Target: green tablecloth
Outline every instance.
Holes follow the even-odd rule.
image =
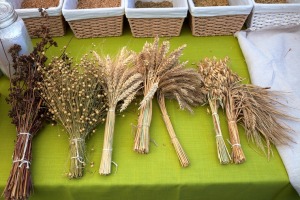
[[[88,162],[94,162],[94,168],[87,164],[84,177],[78,180],[69,180],[66,176],[69,158],[68,145],[68,136],[60,126],[47,125],[34,140],[33,149],[32,171],[35,191],[31,199],[150,199],[181,199],[185,200],[192,199],[263,199],[300,199],[290,184],[283,163],[274,147],[274,155],[269,161],[250,144],[248,144],[242,128],[240,126],[241,140],[247,160],[245,164],[223,166],[219,164],[216,151],[215,136],[211,115],[207,113],[207,107],[196,108],[193,115],[179,109],[176,103],[168,101],[167,108],[175,130],[181,142],[189,157],[191,164],[188,168],[181,168],[171,143],[156,101],[154,99],[153,116],[151,127],[151,137],[157,145],[151,142],[149,155],[141,155],[133,152],[134,127],[137,123],[138,108],[133,105],[122,114],[117,115],[113,150],[113,159],[118,165],[118,171],[113,166],[113,173],[109,176],[100,176],[98,172],[103,142],[103,126],[99,127],[96,132],[87,140],[87,156]],[[180,37],[165,38],[161,40],[170,39],[172,49],[187,43],[182,60],[189,60],[189,67],[193,67],[202,58],[215,56],[219,58],[230,56],[232,69],[240,75],[245,78],[245,82],[249,82],[247,67],[237,41],[233,36],[211,37],[193,37],[189,28],[186,24]],[[74,39],[70,29],[65,37],[55,38],[60,47],[52,50],[47,55],[56,55],[71,40],[67,51],[78,61],[82,55],[92,49],[102,54],[114,54],[124,46],[136,51],[140,51],[145,41],[154,41],[150,38],[133,38],[127,24],[124,35],[120,37],[88,39]],[[7,116],[9,108],[5,101],[8,93],[9,80],[4,77],[0,77],[0,189],[3,190],[10,171],[13,148],[16,135],[14,127]],[[225,139],[229,138],[224,114],[221,110],[220,119]]]

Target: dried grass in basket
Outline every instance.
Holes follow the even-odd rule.
[[[104,141],[102,155],[99,172],[102,175],[107,175],[111,173],[112,154],[113,148],[113,141],[115,121],[115,113],[118,105],[121,106],[120,111],[121,112],[125,110],[135,97],[136,94],[141,87],[143,80],[142,74],[138,73],[137,68],[133,64],[136,57],[135,53],[129,51],[124,47],[117,56],[113,60],[108,56],[104,58],[100,56],[94,51],[94,55],[99,66],[98,67],[99,75],[103,77],[103,89],[107,96],[108,102],[108,112],[106,120],[105,130],[104,135]]]

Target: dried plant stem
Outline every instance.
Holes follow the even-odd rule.
[[[162,113],[163,119],[167,128],[172,143],[177,154],[177,155],[182,167],[186,167],[189,166],[190,163],[188,157],[180,143],[173,128],[172,124],[167,112],[165,104],[165,99],[164,95],[159,95],[159,103],[160,109]]]
[[[145,104],[140,110],[140,114],[138,120],[138,124],[137,131],[135,137],[134,151],[138,152],[139,153],[145,154],[149,153],[149,147],[150,137],[149,132],[152,116],[152,100],[150,100],[145,103]]]
[[[114,128],[115,122],[115,106],[111,106],[113,107],[110,107],[108,112],[107,115],[105,128],[104,137],[103,149],[102,154],[99,172],[102,175],[107,175],[111,173],[111,168],[113,145]]]
[[[223,138],[222,134],[218,112],[218,107],[217,100],[215,99],[210,99],[210,98],[208,99],[212,114],[214,127],[216,134],[216,140],[218,157],[221,164],[229,164],[231,160],[231,158],[225,143]]]
[[[70,165],[69,178],[78,178],[83,176],[83,170],[85,166],[85,139],[83,138],[74,138],[70,139],[70,146],[71,160]]]
[[[239,134],[237,124],[237,117],[239,117],[234,114],[235,113],[234,108],[234,103],[229,90],[228,92],[227,99],[225,107],[226,109],[226,114],[229,131],[230,138],[230,142],[232,147],[232,154],[231,154],[233,162],[236,164],[240,164],[244,162],[245,162],[246,159],[240,143]]]
[[[13,156],[13,164],[9,178],[5,188],[3,194],[6,200],[17,199],[28,199],[33,191],[33,186],[30,169],[30,165],[32,154],[32,136],[25,134],[19,134],[17,138],[16,144]]]

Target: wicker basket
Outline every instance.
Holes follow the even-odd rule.
[[[300,0],[287,0],[287,4],[265,4],[257,3],[256,4],[254,0],[252,0],[254,6],[249,18],[247,22],[247,27],[251,30],[253,30],[265,28],[270,28],[288,26],[292,26],[299,25],[300,23]]]
[[[77,9],[78,1],[76,0],[65,0],[63,7],[63,14],[66,20],[69,24],[76,38],[82,38],[104,37],[113,36],[121,36],[123,32],[123,21],[125,9],[124,8],[124,0],[121,0],[121,6],[113,8],[104,8],[82,9]]]
[[[228,35],[232,35],[236,32],[240,30],[243,26],[253,6],[251,0],[228,0],[230,6],[222,6],[200,7],[195,7],[193,0],[188,0],[190,14],[189,21],[193,36],[209,36]]]
[[[36,29],[39,29],[42,25],[48,27],[50,32],[51,37],[52,36],[61,36],[65,35],[66,26],[65,25],[65,21],[62,15],[62,10],[63,0],[60,0],[59,3],[58,7],[51,7],[46,10],[48,14],[48,18],[42,17],[41,18],[41,14],[38,10],[38,8],[22,9],[21,10],[21,6],[22,0],[11,0],[13,4],[15,7],[15,9],[18,14],[23,20],[29,33],[30,37],[36,37],[35,35]]]
[[[151,37],[158,36],[162,37],[171,36],[178,36],[180,35],[184,19],[187,15],[188,7],[186,0],[172,0],[174,7],[170,8],[135,8],[135,0],[126,0],[125,5],[125,13],[130,25],[131,31],[134,37]],[[161,0],[153,0],[152,1],[158,2]],[[146,1],[148,0],[141,0]]]

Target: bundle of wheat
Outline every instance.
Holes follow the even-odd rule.
[[[109,56],[104,58],[100,57],[96,52],[94,52],[97,62],[99,66],[99,75],[103,76],[103,89],[107,96],[108,102],[108,111],[105,128],[103,150],[99,173],[103,175],[107,175],[111,173],[112,151],[113,140],[115,120],[115,112],[118,104],[121,104],[121,112],[125,110],[135,97],[136,94],[141,87],[142,81],[143,83],[142,74],[138,73],[137,68],[132,64],[135,59],[135,54],[125,48],[123,48],[113,61]]]
[[[219,120],[218,111],[219,105],[223,108],[226,101],[227,95],[227,88],[233,83],[239,81],[239,77],[230,71],[227,66],[228,58],[218,60],[215,58],[210,59],[206,58],[198,63],[199,72],[203,78],[204,85],[203,89],[205,94],[207,97],[207,102],[210,106],[211,110],[216,134],[216,138],[218,157],[221,164],[227,164],[230,162],[231,158],[228,151],[223,138]],[[233,123],[231,123],[234,120],[228,120],[230,121],[232,129],[230,132],[231,136],[230,139],[239,140],[237,136],[231,134],[236,134],[236,130]],[[240,149],[240,146],[234,145],[233,158],[238,157],[235,155],[236,149]],[[233,144],[238,144],[239,141],[231,141]]]
[[[202,83],[200,75],[193,69],[183,69],[187,62],[180,63],[179,59],[182,54],[182,50],[186,47],[184,45],[169,53],[170,45],[169,41],[165,41],[159,46],[159,38],[155,38],[154,42],[145,44],[142,51],[138,56],[137,63],[138,68],[144,77],[144,97],[140,104],[140,113],[139,117],[134,150],[140,153],[149,153],[149,127],[151,122],[152,112],[152,99],[156,92],[158,93],[159,104],[163,117],[176,152],[179,158],[181,165],[185,167],[189,165],[188,159],[182,147],[179,142],[167,113],[165,105],[165,97],[176,99],[179,104],[181,109],[187,109],[192,111],[191,106],[198,105],[203,102],[203,99],[201,91],[201,85]]]

